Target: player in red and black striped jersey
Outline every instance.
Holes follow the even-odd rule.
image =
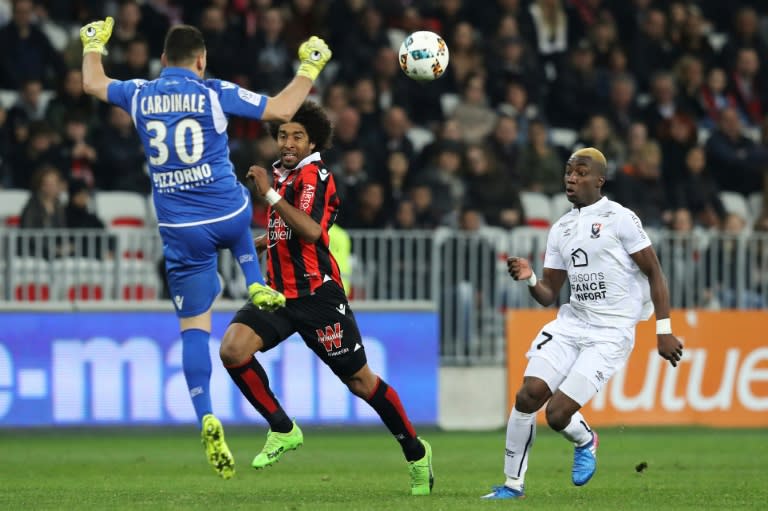
[[[279,125],[276,134],[281,159],[272,167],[273,186],[266,169],[256,166],[249,168],[248,177],[253,191],[270,205],[267,234],[255,240],[259,252],[267,251],[268,283],[286,296],[286,307],[272,312],[256,308],[249,302],[236,313],[223,338],[220,350],[222,362],[243,394],[270,425],[266,443],[251,465],[258,469],[274,464],[285,452],[303,445],[303,432],[289,417],[270,388],[267,373],[253,354],[271,349],[297,331],[306,344],[348,387],[352,393],[365,400],[377,413],[401,446],[408,463],[412,495],[429,495],[433,484],[431,446],[417,436],[396,391],[368,367],[362,339],[354,314],[345,295],[338,265],[329,251],[328,231],[335,220],[339,201],[333,176],[321,161],[320,152],[328,146],[332,132],[331,123],[322,108],[311,102],[305,102],[290,121]]]
[[[268,209],[268,229],[266,238],[259,244],[268,250],[268,283],[275,289],[283,292],[287,299],[310,295],[325,282],[332,280],[341,286],[342,282],[338,265],[329,251],[328,231],[336,218],[339,201],[333,176],[322,161],[319,152],[313,152],[298,162],[296,154],[288,151],[273,167],[273,189],[284,199]],[[308,239],[294,233],[288,222],[278,211],[283,204],[287,204],[308,216],[319,227],[319,237],[313,238],[317,230],[314,226],[309,226],[312,236]],[[294,167],[286,168],[284,161],[297,161]]]

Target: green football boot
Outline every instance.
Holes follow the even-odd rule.
[[[295,450],[303,444],[303,433],[294,420],[292,430],[287,433],[274,432],[270,430],[267,435],[267,440],[261,452],[252,460],[252,467],[256,469],[260,469],[276,463],[285,452],[291,450]]]
[[[273,311],[286,305],[286,297],[281,293],[266,285],[255,282],[248,287],[249,299],[258,309],[269,311]]]
[[[411,491],[411,495],[430,495],[434,482],[434,475],[432,465],[432,452],[430,444],[422,438],[417,439],[424,445],[425,450],[425,454],[421,459],[414,461],[408,463],[410,477]]]
[[[235,474],[234,459],[225,441],[223,428],[221,423],[213,414],[208,414],[203,417],[201,435],[207,458],[209,463],[217,474],[224,479],[229,479]]]

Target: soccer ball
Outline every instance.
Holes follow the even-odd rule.
[[[418,31],[407,36],[401,45],[399,52],[399,59],[400,67],[407,76],[415,80],[424,81],[430,81],[438,78],[444,74],[449,62],[449,51],[444,39],[436,33],[429,31]]]

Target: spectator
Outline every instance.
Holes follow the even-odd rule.
[[[232,50],[243,46],[239,34],[228,26],[225,11],[220,6],[212,5],[203,11],[199,25],[206,43],[207,59],[208,65],[207,70],[213,77],[226,80],[235,80],[243,59],[238,59],[238,53]],[[283,85],[289,81],[293,74],[291,69],[286,70],[284,65],[290,62],[284,42],[280,41],[272,46],[259,48],[258,52],[251,54],[258,57],[257,74],[267,81],[256,84],[248,82],[250,87],[271,94],[277,92]],[[282,20],[278,10],[268,11],[264,19],[265,24],[275,22],[277,26],[275,32],[282,30]],[[270,80],[280,80],[278,84]],[[253,78],[256,74],[249,76]]]
[[[480,142],[491,133],[495,124],[497,115],[489,105],[486,89],[486,80],[484,75],[476,72],[468,74],[462,86],[461,99],[451,116],[458,121],[462,131],[462,137],[465,143],[471,143]]]
[[[484,68],[484,54],[481,45],[481,41],[473,26],[468,21],[460,21],[455,26],[450,38],[450,64],[446,71],[446,78],[450,80],[453,84],[453,89],[460,89],[462,84],[464,83],[471,72]],[[503,67],[503,61],[493,60],[499,67]]]
[[[763,182],[763,169],[768,161],[766,157],[766,149],[756,146],[755,142],[742,134],[742,127],[738,112],[732,108],[727,108],[721,111],[721,117],[718,129],[713,132],[706,143],[707,158],[714,177],[720,189],[739,192],[746,196],[753,191],[761,189]]]
[[[603,113],[614,128],[617,135],[622,138],[627,138],[631,124],[638,119],[638,111],[634,102],[636,88],[635,81],[630,74],[623,73],[614,76],[610,83],[609,95],[606,107],[603,109]]]
[[[96,187],[106,190],[114,190],[133,191],[148,195],[150,188],[149,178],[145,169],[145,157],[143,147],[134,127],[131,117],[127,112],[117,106],[111,105],[108,109],[108,116],[107,123],[97,136],[96,145],[98,157],[98,163],[96,167]]]
[[[264,13],[259,23],[259,29],[256,34],[245,42],[245,50],[248,55],[254,55],[255,62],[249,59],[234,59],[230,45],[232,36],[228,31],[226,26],[220,18],[220,10],[212,15],[211,32],[215,33],[220,46],[216,47],[221,54],[222,59],[220,73],[238,73],[248,77],[248,83],[251,89],[271,93],[279,91],[293,77],[292,60],[288,42],[285,38],[285,24],[281,12],[278,8],[269,8]],[[233,59],[232,63],[226,60]]]
[[[60,171],[51,165],[43,165],[36,170],[31,178],[32,193],[21,213],[20,227],[24,229],[39,229],[62,228],[66,227],[66,216],[63,204],[60,199],[64,186]]]
[[[14,0],[12,20],[0,29],[0,83],[0,88],[18,90],[25,81],[34,80],[41,82],[43,86],[54,89],[59,77],[63,76],[66,70],[63,58],[54,48],[43,32],[32,21],[34,10],[34,2],[30,0]]]
[[[731,85],[730,92],[735,97],[742,114],[749,124],[756,126],[761,125],[766,109],[766,100],[763,85],[759,79],[760,65],[757,51],[752,48],[742,48],[737,51],[736,60],[731,77]]]
[[[503,115],[499,115],[494,130],[487,138],[486,143],[489,153],[489,157],[496,161],[498,165],[500,174],[506,179],[510,181],[519,187],[522,181],[519,169],[519,163],[521,150],[518,141],[518,128],[517,123],[513,117]]]
[[[57,156],[57,147],[55,141],[56,135],[43,120],[29,124],[29,135],[24,144],[13,152],[11,161],[12,183],[13,188],[22,188],[29,189],[33,183],[30,174],[34,170],[44,166],[55,166],[59,163]]]
[[[732,63],[736,61],[738,51],[743,48],[751,48],[755,50],[758,56],[758,61],[765,62],[768,57],[768,46],[760,32],[760,20],[757,12],[753,7],[747,6],[743,6],[737,10],[734,17],[733,30],[729,31],[729,36],[727,41],[721,50],[721,66],[728,69]]]
[[[372,76],[376,99],[379,110],[385,111],[394,106],[402,106],[407,112],[413,109],[409,91],[411,87],[410,81],[400,69],[397,52],[389,47],[381,47],[377,51],[372,67],[373,74]]]
[[[522,179],[523,190],[541,192],[551,195],[562,192],[564,188],[564,169],[562,163],[562,156],[559,150],[549,142],[546,127],[542,120],[533,120],[529,127],[529,141],[521,150],[519,169]]]
[[[351,105],[359,111],[360,121],[359,135],[361,139],[378,141],[374,146],[379,148],[379,140],[381,139],[382,119],[382,112],[379,106],[375,85],[371,76],[366,75],[358,77],[352,84],[351,91]]]
[[[422,229],[433,229],[439,225],[439,217],[434,205],[432,188],[427,180],[420,180],[413,184],[408,191],[408,195],[414,206],[415,222],[416,227]]]
[[[110,48],[106,61],[109,66],[124,62],[127,51],[127,47],[129,43],[141,35],[139,27],[142,18],[141,9],[136,0],[126,0],[120,3],[115,22],[113,33],[110,39]]]
[[[624,144],[611,127],[607,118],[602,115],[594,115],[589,118],[588,122],[581,132],[581,135],[572,149],[574,151],[586,147],[593,147],[599,150],[606,158],[607,162],[606,175],[611,176],[615,174],[618,165],[624,162],[626,157],[626,149]]]
[[[688,150],[685,162],[685,170],[680,181],[676,183],[674,196],[672,198],[672,207],[676,209],[687,209],[698,224],[706,228],[717,228],[721,225],[726,213],[723,205],[719,197],[719,188],[710,174],[706,165],[706,154],[702,146],[694,146]]]
[[[387,226],[388,213],[384,208],[384,188],[380,183],[374,182],[367,182],[362,185],[360,190],[359,199],[352,214],[347,216],[344,225],[345,229],[381,229]]]
[[[90,210],[91,194],[89,184],[79,179],[71,179],[68,185],[68,202],[65,209],[66,227],[72,229],[104,230],[105,226],[102,220]],[[73,233],[70,237],[71,254],[81,257],[90,257],[101,259],[112,256],[114,249],[115,240],[107,237],[105,232],[102,236],[94,232],[88,233]]]
[[[333,171],[339,197],[345,206],[338,211],[338,222],[345,227],[349,227],[353,221],[352,217],[356,214],[363,189],[366,183],[370,181],[370,172],[367,166],[366,153],[358,146],[346,148],[341,157],[340,165],[335,166]]]
[[[76,115],[85,119],[88,125],[94,126],[98,123],[97,110],[92,97],[84,93],[82,83],[82,71],[78,68],[70,68],[61,81],[57,94],[47,103],[45,118],[52,128],[58,132],[63,132],[66,118],[70,115]]]
[[[660,141],[662,149],[662,177],[667,187],[672,190],[684,175],[685,163],[688,151],[697,144],[698,134],[695,122],[689,115],[677,113],[664,126]]]
[[[665,71],[658,71],[651,79],[651,101],[641,112],[641,118],[646,125],[650,137],[656,139],[662,138],[667,129],[666,125],[675,114],[680,114],[684,113],[679,102],[675,83],[672,73]]]
[[[588,42],[583,41],[569,52],[569,61],[555,83],[549,96],[547,113],[550,123],[556,126],[577,129],[583,125],[591,114],[599,110],[602,104],[602,100],[600,96],[599,75],[594,66],[594,54]]]
[[[519,193],[519,185],[502,172],[488,147],[480,144],[474,144],[466,148],[465,157],[467,163],[466,180],[466,203],[476,205],[475,209],[480,213],[489,225],[510,229],[524,224],[524,213]]]
[[[435,160],[423,173],[424,177],[428,180],[433,191],[433,198],[432,202],[435,210],[441,220],[455,214],[464,196],[465,188],[461,175],[464,168],[463,155],[463,147],[459,144],[445,142],[438,151]]]
[[[636,213],[645,226],[653,228],[662,228],[672,220],[672,215],[661,171],[661,151],[659,145],[654,142],[649,142],[631,157],[630,162],[621,169],[617,174],[613,189],[615,200]]]
[[[60,155],[58,159],[61,161],[62,169],[67,179],[74,179],[85,182],[90,191],[95,188],[95,178],[94,169],[97,159],[97,154],[88,137],[88,125],[85,118],[74,112],[67,116],[65,123],[63,140],[58,149]]]
[[[147,39],[137,35],[133,40],[126,42],[124,60],[111,66],[111,75],[114,79],[121,80],[126,80],[138,78],[145,79],[150,79],[154,77],[150,76],[149,47]]]
[[[680,109],[698,118],[705,115],[699,100],[700,91],[704,83],[704,67],[700,59],[689,55],[685,55],[678,60],[675,66],[675,74],[680,91],[678,98]]]
[[[43,86],[41,81],[37,80],[26,80],[21,85],[17,100],[8,112],[8,121],[11,129],[15,131],[19,125],[26,125],[36,121],[41,121],[45,118],[46,105],[43,99]]]
[[[649,10],[643,20],[641,30],[636,36],[633,42],[633,49],[630,60],[632,70],[638,82],[640,90],[647,91],[649,86],[648,78],[654,75],[657,71],[671,69],[676,59],[678,51],[666,38],[666,15],[660,10],[654,8]]]
[[[526,91],[534,91],[534,98],[538,99],[546,93],[548,89],[539,90],[545,82],[543,74],[535,58],[527,53],[523,40],[519,37],[512,37],[501,41],[497,53],[491,55],[490,62],[495,63],[489,68],[490,98],[495,104],[505,99],[506,91],[506,84],[510,82],[517,82],[523,85]],[[453,59],[453,53],[450,58]]]
[[[346,85],[341,82],[335,82],[331,84],[324,90],[322,99],[323,107],[328,113],[329,118],[334,125],[336,125],[340,114],[344,109],[350,106],[350,94]]]
[[[727,77],[725,72],[722,68],[714,67],[708,72],[706,83],[703,85],[699,95],[699,101],[703,114],[699,119],[700,124],[705,128],[710,130],[716,127],[720,120],[721,111],[726,108],[738,108],[737,100],[731,91],[727,89]]]
[[[561,0],[535,0],[528,6],[533,25],[535,37],[535,45],[542,60],[548,81],[552,81],[556,78],[562,59],[569,47],[569,43],[573,38],[573,28]]]
[[[390,152],[387,158],[386,167],[385,198],[385,208],[390,211],[396,208],[397,204],[406,199],[407,186],[410,178],[410,161],[407,155],[401,151]]]
[[[711,245],[704,258],[705,276],[705,289],[703,294],[704,306],[717,309],[724,308],[728,309],[739,308],[763,308],[765,304],[759,287],[753,277],[742,270],[750,258],[750,248],[757,249],[757,244],[748,245],[745,238],[747,224],[746,219],[734,213],[729,213],[726,217],[723,227],[723,233],[725,237],[717,240]]]
[[[517,122],[517,129],[518,135],[517,140],[521,145],[528,141],[528,127],[531,120],[541,116],[540,108],[530,100],[528,91],[523,84],[515,81],[511,81],[506,84],[504,98],[497,108],[499,114],[511,117]]]
[[[375,146],[378,151],[374,157],[376,162],[379,162],[378,167],[374,169],[378,180],[382,180],[386,179],[386,163],[389,155],[395,152],[402,152],[410,162],[414,160],[417,154],[415,149],[407,134],[411,126],[406,110],[398,106],[393,106],[384,113],[381,125],[380,131],[383,136],[380,136],[379,143]]]
[[[681,54],[690,56],[700,61],[704,67],[708,68],[715,64],[717,56],[706,35],[707,21],[703,16],[700,8],[694,4],[685,5],[685,19],[682,27],[681,38],[679,44]]]

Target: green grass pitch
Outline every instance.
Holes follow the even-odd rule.
[[[433,444],[436,481],[433,496],[410,498],[406,467],[396,442],[383,430],[305,429],[305,445],[297,451],[287,453],[277,465],[261,471],[250,469],[250,461],[264,443],[264,429],[228,428],[228,441],[236,459],[238,472],[233,480],[221,481],[206,464],[197,432],[191,428],[123,430],[118,429],[60,430],[0,430],[0,510],[192,510],[463,510],[513,508],[532,510],[768,510],[768,431],[658,428],[602,429],[597,473],[589,484],[579,489],[570,484],[572,449],[562,437],[540,426],[527,477],[527,499],[520,501],[485,502],[478,499],[493,484],[502,483],[504,432],[459,433],[424,430],[420,433]],[[648,468],[638,472],[636,467],[644,462]]]

